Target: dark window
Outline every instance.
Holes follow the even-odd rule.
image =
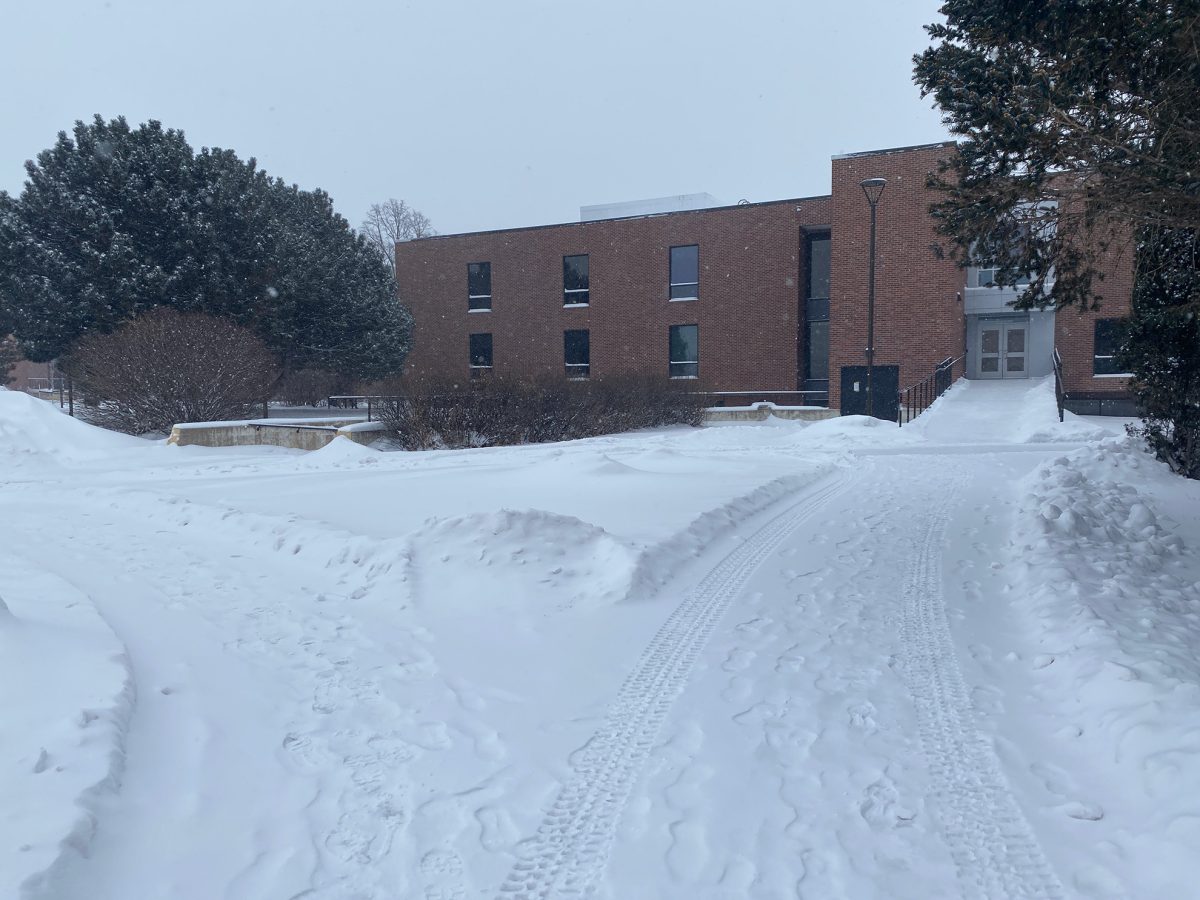
[[[698,262],[698,245],[689,245],[670,248],[670,299],[675,300],[694,299],[698,298],[699,267]]]
[[[490,262],[468,263],[468,311],[476,311],[491,310],[492,304],[491,271]]]
[[[815,321],[807,323],[807,330],[805,350],[805,378],[807,382],[820,381],[827,382],[829,375],[828,365],[829,361],[829,321]]]
[[[831,241],[829,232],[817,232],[807,235],[805,256],[804,319],[802,353],[799,367],[802,375],[805,405],[825,405],[828,399],[829,377],[829,338]]]
[[[807,280],[805,300],[828,300],[830,295],[831,239],[829,233],[817,233],[809,236],[807,240]]]
[[[563,284],[564,294],[563,299],[564,305],[589,305],[589,255],[580,255],[564,256],[563,261]]]
[[[564,356],[566,375],[571,378],[587,378],[590,373],[590,336],[588,330],[566,330],[564,334]]]
[[[1094,325],[1094,375],[1109,375],[1128,374],[1117,362],[1116,355],[1124,339],[1127,323],[1126,319],[1097,319]]]
[[[470,367],[474,375],[478,371],[492,368],[493,362],[493,342],[491,333],[476,333],[469,335],[469,353]]]
[[[1015,266],[1030,247],[1036,236],[1052,230],[1042,219],[1009,222],[999,227],[996,232],[973,247],[973,253],[980,257],[975,266],[975,287],[997,287],[997,279],[1003,264]],[[1032,281],[1031,276],[1020,273],[1010,274],[1010,282],[1006,287],[1024,287]]]
[[[691,378],[698,377],[699,365],[698,325],[676,325],[669,328],[669,375],[673,378]]]

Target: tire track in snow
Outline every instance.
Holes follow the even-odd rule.
[[[665,718],[718,621],[751,574],[791,534],[844,490],[849,476],[840,471],[808,488],[785,510],[777,515],[718,563],[662,625],[619,690],[602,726],[572,758],[573,772],[499,891],[505,900],[543,900],[550,897],[587,895],[605,868],[622,811]]]
[[[1006,900],[1062,898],[1064,892],[1008,787],[993,748],[976,729],[971,701],[958,662],[946,615],[941,566],[942,548],[949,519],[950,501],[967,478],[960,468],[954,465],[945,484],[922,517],[915,555],[910,561],[902,581],[904,672],[917,710],[921,743],[928,762],[944,837],[955,865],[963,897]]]

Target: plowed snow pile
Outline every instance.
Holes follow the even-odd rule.
[[[413,537],[412,562],[418,586],[415,593],[428,604],[457,609],[464,613],[520,611],[538,614],[572,609],[581,605],[608,604],[625,598],[638,557],[635,550],[603,529],[575,518],[535,510],[517,511],[504,509],[490,514],[431,521]]]
[[[1185,547],[1174,524],[1161,521],[1150,499],[1135,487],[1163,468],[1127,439],[1109,439],[1099,447],[1080,450],[1041,466],[1026,479],[1016,535],[1020,558],[1017,603],[1040,638],[1042,655],[1033,660],[1045,705],[1062,710],[1063,728],[1053,739],[1062,757],[1055,772],[1044,772],[1049,792],[1058,795],[1067,821],[1089,836],[1090,858],[1073,860],[1075,885],[1088,896],[1123,897],[1128,885],[1141,885],[1139,897],[1193,897],[1196,854],[1200,844],[1200,586],[1191,563],[1196,549]]]
[[[65,414],[52,404],[23,393],[0,388],[0,458],[9,466],[68,464],[105,457],[128,449],[147,446],[145,441],[89,425]]]

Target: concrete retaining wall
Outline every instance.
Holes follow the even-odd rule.
[[[178,424],[173,427],[168,443],[183,446],[217,447],[267,445],[310,451],[325,447],[339,434],[363,445],[369,445],[384,435],[386,428],[381,422],[363,422],[357,419],[305,419],[301,420],[261,420]],[[705,423],[718,423],[764,421],[772,416],[789,420],[814,421],[837,417],[839,411],[818,407],[787,407],[764,402],[745,407],[713,407],[705,411]]]
[[[278,420],[176,424],[173,428],[167,443],[183,446],[189,445],[215,447],[269,445],[309,451],[322,448],[340,435],[361,444],[368,445],[383,435],[385,427],[381,422],[364,423],[357,419],[307,419],[302,422]]]
[[[806,421],[815,421],[838,417],[838,410],[819,407],[795,407],[779,406],[770,402],[763,402],[744,407],[712,407],[705,411],[705,423],[719,423],[745,421],[764,421],[772,416],[783,419]]]

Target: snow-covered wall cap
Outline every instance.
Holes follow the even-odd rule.
[[[580,207],[580,221],[584,222],[604,219],[619,218],[712,208],[722,205],[709,193],[695,193],[639,200],[583,206]]]

